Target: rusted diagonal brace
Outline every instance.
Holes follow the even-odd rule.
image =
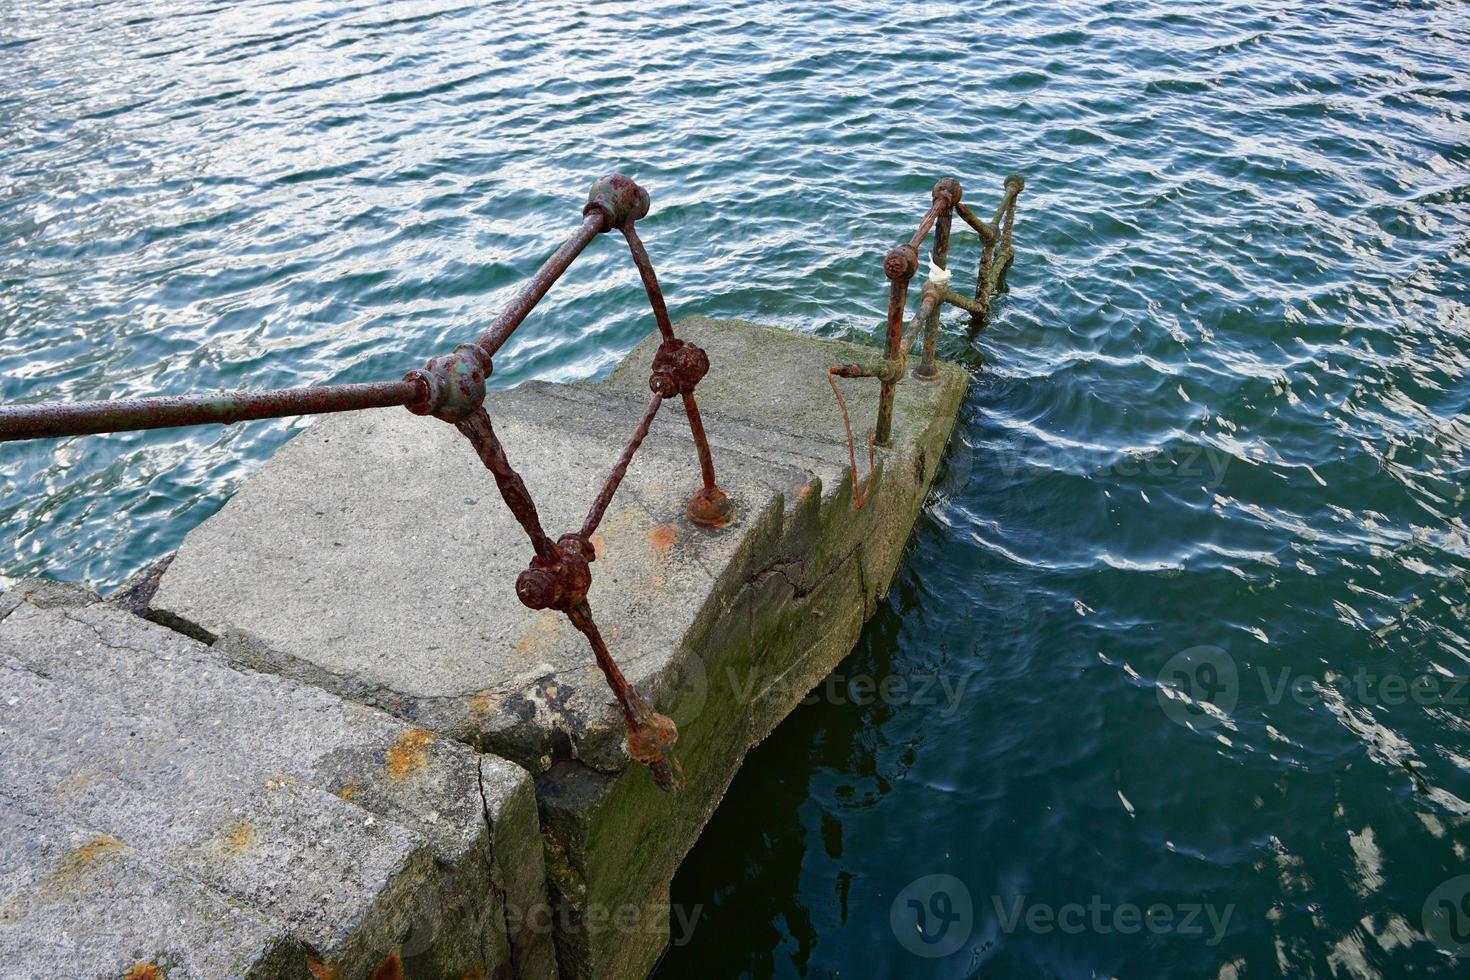
[[[590,608],[584,600],[567,611],[569,620],[587,639],[607,682],[618,697],[628,732],[624,747],[632,759],[648,768],[659,786],[669,791],[678,791],[685,784],[682,767],[672,751],[679,733],[672,720],[651,710],[638,693],[626,680],[611,655],[593,620]]]
[[[610,216],[600,210],[588,210],[584,215],[583,223],[539,269],[475,342],[489,355],[493,356],[577,257],[594,238],[609,228]]]
[[[999,233],[996,228],[986,223],[976,215],[965,204],[956,204],[955,211],[976,232],[983,242],[993,243],[999,238]]]
[[[590,509],[581,531],[582,536],[589,539],[597,529],[631,462],[634,455],[646,437],[663,400],[662,396],[655,394],[646,409],[637,428],[611,472]]]
[[[946,287],[943,291],[941,299],[945,302],[977,315],[983,315],[986,311],[985,306],[977,301]]]
[[[632,759],[649,768],[659,786],[675,792],[682,786],[683,772],[671,749],[677,739],[677,729],[669,718],[652,711],[624,677],[598,631],[586,598],[591,582],[590,562],[595,561],[595,550],[586,534],[567,534],[553,544],[545,533],[534,503],[499,442],[487,412],[482,407],[456,424],[490,471],[507,506],[529,536],[536,555],[529,568],[517,578],[516,593],[523,604],[534,609],[553,609],[563,612],[588,641],[596,661],[619,704],[627,731],[625,747]],[[594,506],[594,512],[610,500],[661,399],[655,398],[630,446]]]
[[[507,507],[526,533],[538,557],[545,559],[557,558],[557,547],[543,529],[535,503],[521,478],[511,465],[503,447],[495,433],[487,411],[481,406],[473,414],[454,425],[468,439],[483,463],[492,475]]]

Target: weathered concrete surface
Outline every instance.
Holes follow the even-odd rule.
[[[151,963],[176,978],[252,977],[262,980],[305,980],[310,977],[305,950],[283,932],[279,924],[249,909],[239,907],[208,886],[149,861],[115,837],[5,805],[0,812],[0,951],[5,957],[5,975],[20,978],[120,978],[135,967],[140,978]]]
[[[164,577],[151,606],[162,620],[210,637],[240,663],[283,673],[390,711],[541,772],[557,757],[575,757],[612,772],[623,767],[622,728],[584,638],[558,612],[528,612],[515,597],[514,584],[532,551],[469,444],[453,427],[395,409],[323,418],[287,445],[213,518],[192,532]],[[748,520],[722,533],[695,528],[683,517],[687,498],[698,484],[697,463],[672,411],[644,445],[593,541],[598,551],[590,600],[600,626],[630,682],[643,687],[661,675],[721,571],[741,545]],[[592,398],[566,386],[533,383],[493,397],[495,429],[537,501],[543,522],[552,536],[576,529],[647,401],[604,390]],[[802,480],[801,471],[721,459],[721,474],[742,513],[759,512],[779,490]]]
[[[691,440],[677,404],[666,404],[597,535],[591,604],[616,659],[653,705],[676,719],[688,787],[679,796],[666,796],[622,753],[619,721],[585,642],[558,614],[529,612],[514,598],[513,583],[532,553],[469,446],[451,427],[396,410],[323,418],[286,446],[219,513],[192,532],[164,576],[148,614],[207,639],[235,662],[309,682],[515,761],[536,775],[563,976],[619,977],[644,975],[667,941],[667,884],[747,753],[849,651],[892,576],[947,439],[968,377],[957,367],[943,366],[938,380],[899,385],[892,447],[883,451],[863,509],[854,511],[841,418],[826,382],[826,368],[842,361],[877,359],[875,350],[731,321],[685,320],[676,330],[709,351],[713,368],[698,391],[722,484],[736,504],[736,520],[720,532],[696,528],[683,514],[698,481]],[[552,536],[576,528],[645,404],[652,338],[633,352],[606,383],[564,386],[531,384],[491,395],[490,410],[511,460],[521,470]],[[878,384],[843,383],[861,439],[875,418]]]
[[[517,766],[300,683],[230,667],[215,651],[72,587],[26,581],[0,599],[0,822],[6,826],[5,873],[0,888],[0,959],[23,976],[119,976],[134,964],[157,964],[171,977],[282,976],[364,977],[395,956],[408,976],[440,977],[518,969],[520,976],[554,976],[548,934],[507,928],[506,910],[545,901],[531,777]]]

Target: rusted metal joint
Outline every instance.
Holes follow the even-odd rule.
[[[649,385],[652,392],[666,398],[692,393],[709,371],[710,361],[705,351],[692,343],[679,339],[671,339],[663,342],[655,353]]]
[[[686,512],[691,521],[704,527],[719,528],[727,526],[732,520],[734,512],[733,504],[728,495],[716,486],[702,488],[691,497]]]
[[[909,244],[905,243],[897,246],[890,250],[885,257],[883,266],[885,275],[891,282],[908,282],[917,271],[918,263],[917,250]]]
[[[430,359],[425,368],[413,370],[404,375],[404,380],[419,382],[423,393],[421,399],[405,406],[416,415],[430,415],[446,422],[457,423],[467,418],[482,407],[485,397],[485,385],[493,369],[491,356],[476,344],[461,344],[450,354]]]
[[[591,584],[590,562],[595,561],[595,549],[588,539],[578,534],[568,533],[557,539],[555,556],[538,556],[532,559],[530,566],[517,577],[516,592],[519,599],[527,607],[535,610],[550,609],[567,612],[585,601]]]
[[[938,203],[942,197],[946,199],[944,206],[947,209],[952,208],[960,203],[962,198],[962,188],[958,180],[952,177],[946,177],[937,181],[931,192],[931,202]]]
[[[666,716],[650,710],[646,710],[638,719],[638,727],[629,731],[624,740],[624,749],[632,760],[653,770],[655,779],[666,789],[681,788],[683,781],[682,768],[672,753],[678,738],[678,731],[674,722]]]
[[[650,209],[650,198],[647,192],[628,176],[620,173],[612,173],[597,180],[590,189],[588,201],[583,210],[584,216],[596,212],[601,213],[605,220],[603,231],[624,227],[646,216]]]

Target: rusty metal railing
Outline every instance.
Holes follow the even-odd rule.
[[[660,786],[671,791],[681,787],[684,775],[672,749],[679,734],[672,720],[651,710],[622,674],[597,628],[587,599],[595,553],[591,539],[665,399],[681,398],[698,456],[702,485],[689,502],[687,515],[702,526],[721,527],[731,520],[731,501],[717,485],[713,459],[693,392],[710,367],[705,351],[675,336],[650,258],[635,230],[635,223],[649,212],[649,195],[627,176],[612,173],[592,185],[580,226],[541,267],[474,343],[465,344],[392,382],[335,385],[253,392],[0,407],[0,441],[44,438],[281,417],[397,406],[452,424],[467,438],[494,479],[505,503],[530,540],[534,555],[514,586],[519,600],[529,608],[560,610],[584,636],[620,707],[627,734],[624,745],[630,757],[649,769]],[[553,541],[543,528],[536,505],[496,435],[484,403],[494,355],[581,252],[599,234],[615,229],[625,238],[647,294],[662,340],[653,358],[650,386],[652,397],[630,439],[591,506],[582,527]]]
[[[972,330],[983,328],[989,316],[992,298],[1014,258],[1012,238],[1016,202],[1024,187],[1024,178],[1014,174],[1004,178],[1005,193],[990,222],[984,221],[961,202],[963,188],[955,177],[938,180],[931,191],[931,206],[921,219],[911,240],[888,251],[882,266],[889,285],[884,358],[878,365],[841,364],[828,369],[828,381],[840,407],[848,442],[855,509],[863,506],[851,420],[836,378],[877,378],[882,382],[876,424],[869,438],[869,474],[874,470],[875,446],[890,445],[895,387],[907,374],[907,355],[921,332],[924,338],[921,363],[911,374],[925,382],[937,378],[936,351],[940,314],[945,302],[970,312]],[[951,289],[948,256],[953,216],[957,214],[977,232],[982,246],[973,299]],[[928,278],[922,289],[920,303],[906,334],[904,320],[910,282],[918,270],[918,249],[932,228],[934,235]]]

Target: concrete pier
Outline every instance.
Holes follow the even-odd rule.
[[[352,978],[396,962],[409,976],[643,977],[668,942],[668,884],[746,755],[849,651],[887,588],[945,446],[968,376],[945,364],[935,380],[899,384],[891,444],[871,480],[861,460],[867,505],[854,509],[843,423],[825,379],[828,366],[877,359],[873,349],[730,321],[691,320],[675,330],[708,351],[713,369],[698,389],[721,483],[736,505],[732,525],[715,531],[694,526],[683,513],[699,472],[678,403],[666,403],[597,535],[590,603],[616,660],[652,705],[678,723],[686,789],[669,796],[623,754],[621,722],[585,641],[559,614],[526,610],[513,591],[531,551],[468,443],[450,426],[392,409],[321,418],[282,449],[218,513],[191,532],[140,619],[77,590],[30,582],[0,598],[0,651],[5,655],[2,810],[7,839],[26,838],[0,893],[0,950],[46,964],[81,955],[75,975],[118,975],[135,962],[170,961],[173,976],[295,976],[307,961]],[[651,336],[604,382],[492,391],[487,407],[552,536],[576,528],[647,402]],[[878,383],[843,383],[860,441],[873,423]],[[117,897],[144,891],[168,908],[169,931],[121,912]],[[41,934],[70,936],[71,950],[32,940]],[[77,873],[105,856],[106,877]]]

